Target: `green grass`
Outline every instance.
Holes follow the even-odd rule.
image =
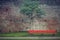
[[[13,33],[4,33],[0,34],[0,37],[16,37],[25,36],[30,35],[26,32],[17,32]]]
[[[30,34],[27,32],[16,32],[14,33],[0,33],[0,37],[21,37],[32,36],[53,36],[50,34]],[[59,36],[60,38],[60,32],[56,34],[55,35],[55,36]]]
[[[56,36],[60,37],[60,32],[55,35]]]

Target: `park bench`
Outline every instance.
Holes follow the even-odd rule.
[[[31,34],[56,34],[58,32],[55,30],[28,30],[28,33]]]

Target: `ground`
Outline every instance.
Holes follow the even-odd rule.
[[[58,33],[54,35],[50,34],[30,34],[27,32],[15,32],[13,33],[0,33],[0,37],[22,37],[33,36],[33,37],[37,36],[41,37],[39,36],[49,36],[47,37],[52,36],[56,36],[60,37],[60,32],[58,32]]]

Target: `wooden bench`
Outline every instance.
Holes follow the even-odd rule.
[[[28,33],[31,34],[56,34],[58,32],[55,30],[28,30]]]

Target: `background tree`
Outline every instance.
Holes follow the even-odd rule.
[[[44,15],[43,10],[40,8],[39,7],[40,3],[39,5],[39,1],[35,0],[23,0],[23,2],[21,6],[20,11],[22,13],[30,18],[32,18],[38,16],[36,17],[41,18],[41,15]]]

